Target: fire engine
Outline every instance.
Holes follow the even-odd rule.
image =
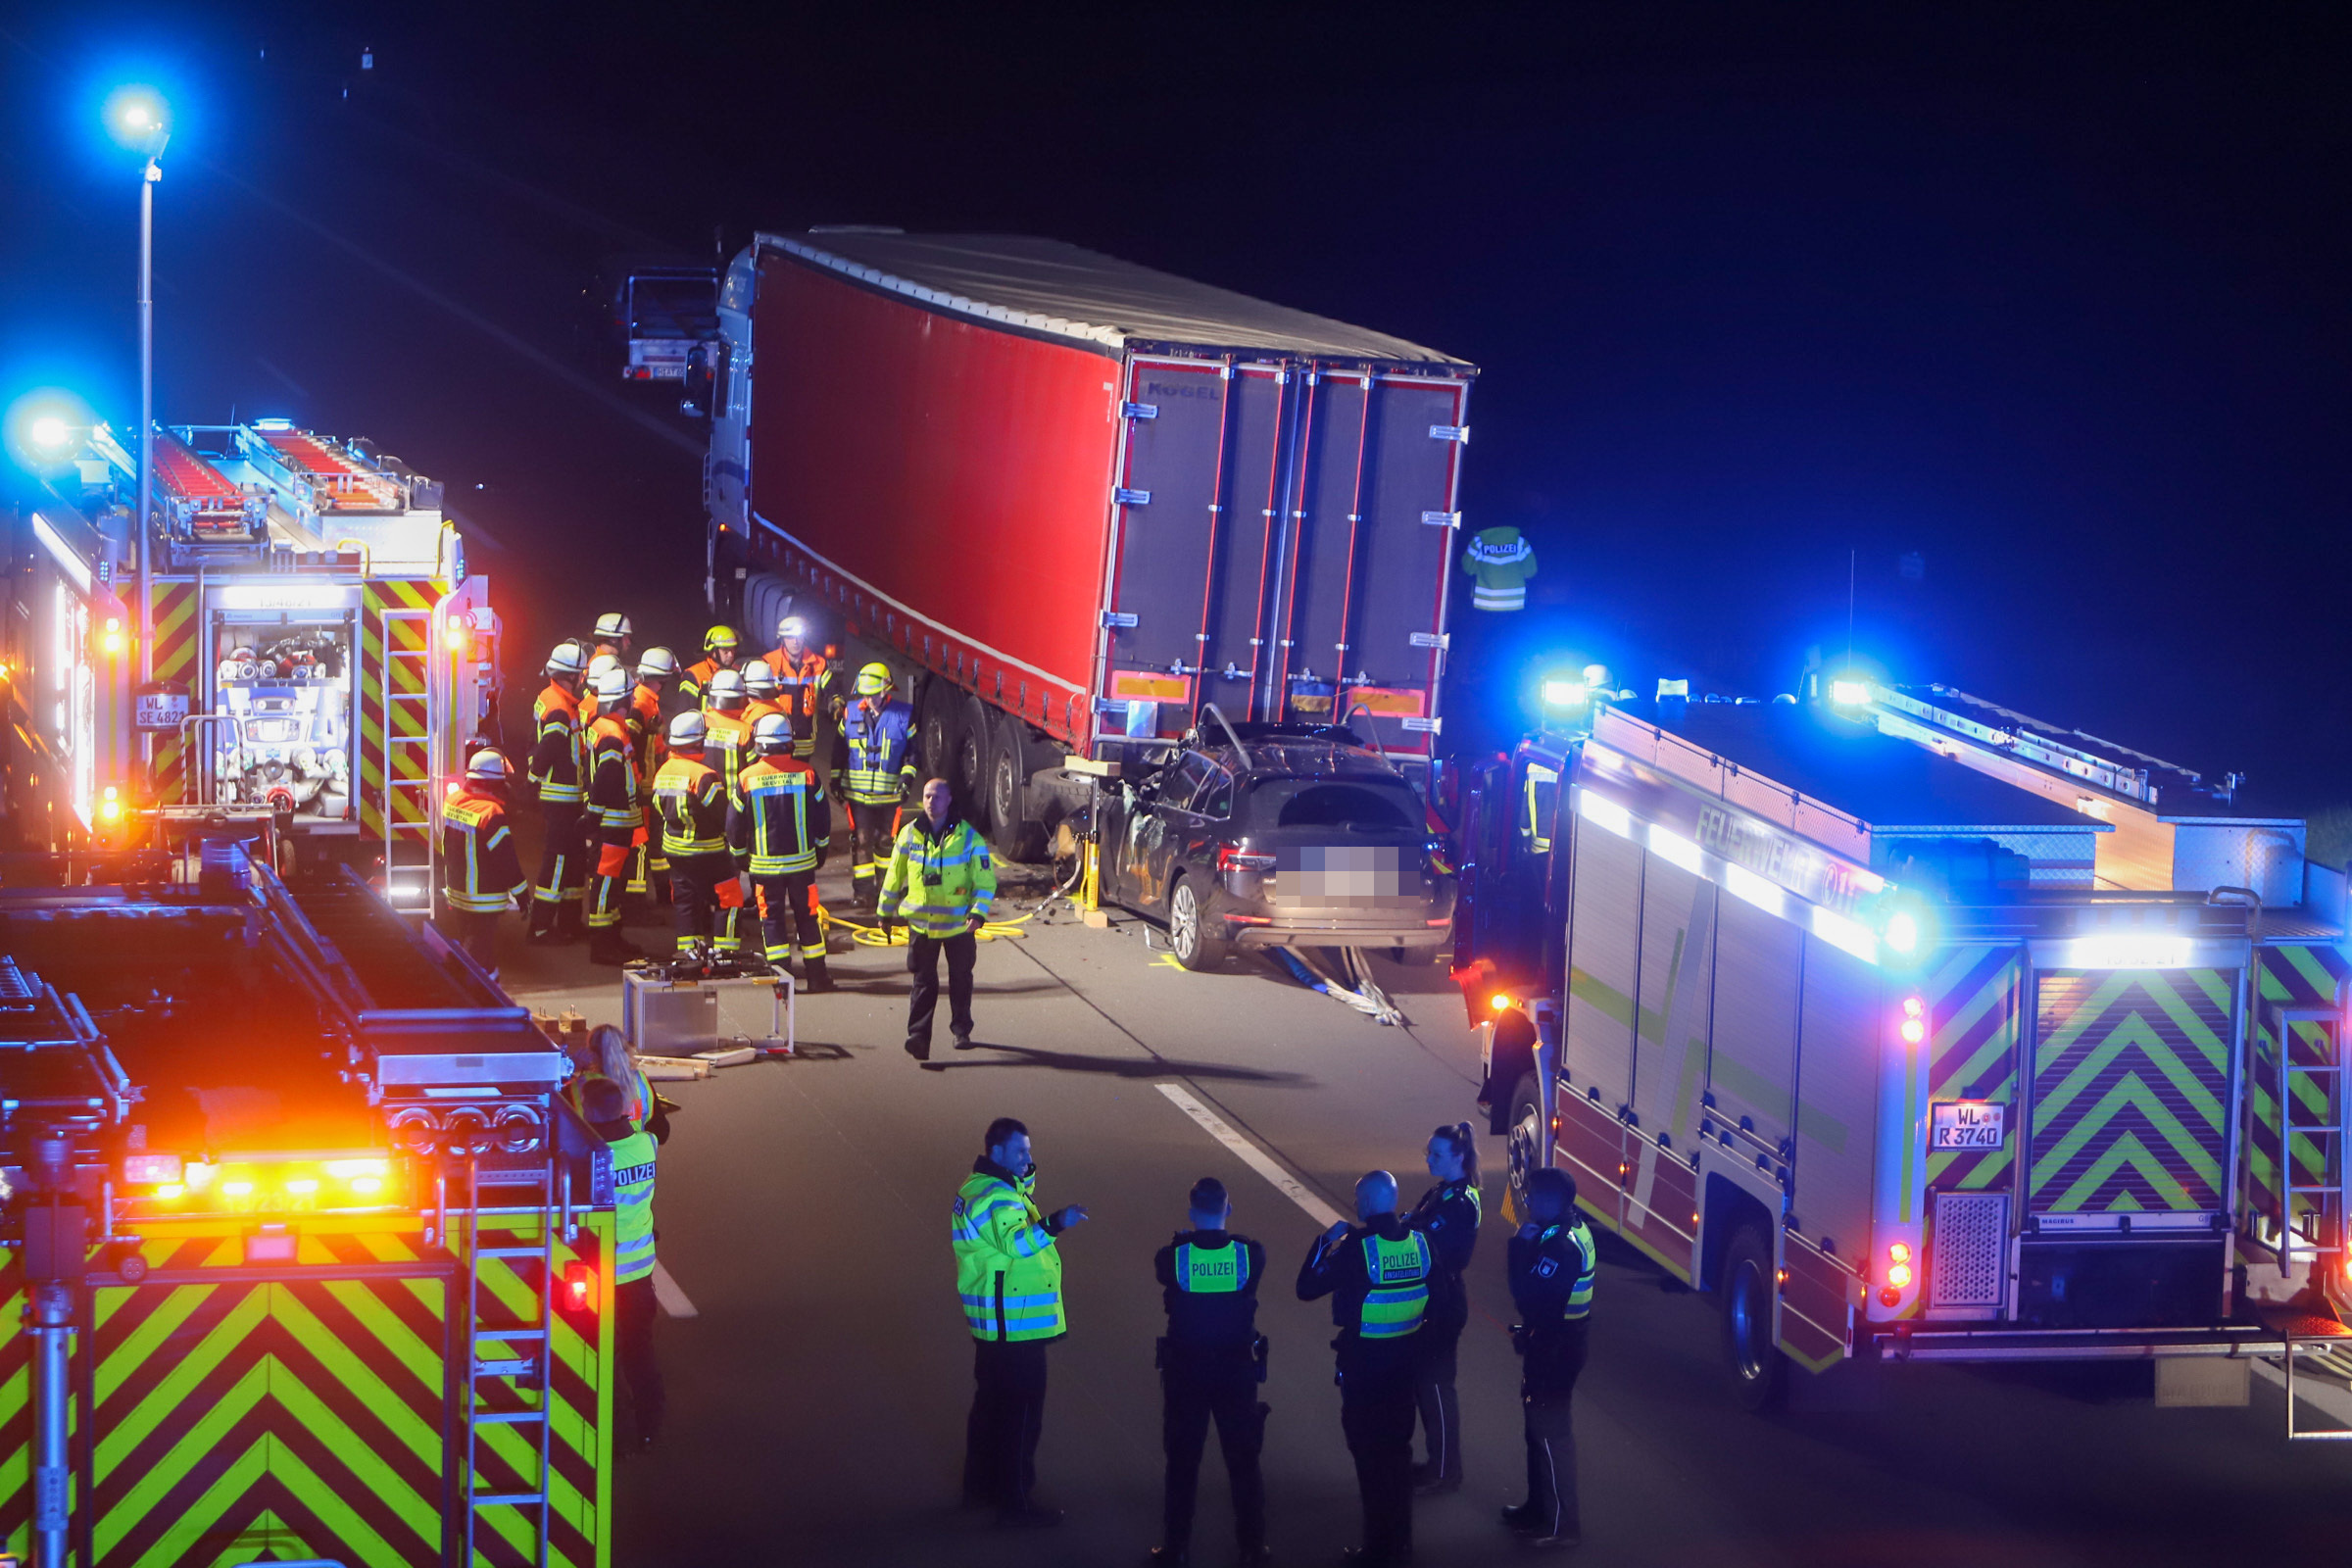
[[[153,438],[154,512],[144,531],[135,526],[136,445],[96,424],[68,461],[53,465],[15,532],[12,615],[0,642],[18,732],[6,772],[21,843],[59,848],[105,842],[145,807],[267,807],[291,858],[305,864],[358,863],[403,908],[425,908],[434,884],[435,806],[447,780],[462,774],[464,743],[494,721],[498,624],[485,578],[467,572],[462,536],[443,512],[441,486],[365,441],[343,441],[267,419],[241,425],[159,427]]]
[[[608,1562],[613,1408],[613,1175],[609,1150],[560,1093],[572,1064],[459,950],[393,909],[348,866],[289,889],[245,845],[269,840],[278,812],[228,807],[150,882],[90,882],[87,857],[9,856],[0,899],[0,1375],[12,1415],[0,1428],[0,1548],[54,1567],[276,1560],[415,1565],[519,1564],[595,1568]]]
[[[2340,1339],[2346,1280],[2345,877],[2305,858],[2305,822],[2248,804],[2241,788],[1954,691],[1853,680],[1825,683],[1816,701],[1612,703],[1604,684],[1557,683],[1560,720],[1466,777],[1456,976],[1485,1034],[1482,1106],[1508,1144],[1515,1181],[1542,1162],[1568,1169],[1587,1212],[1676,1278],[1719,1297],[1735,1385],[1752,1406],[1844,1360],[2156,1358],[2160,1398],[2237,1402],[2254,1359],[2293,1372]]]

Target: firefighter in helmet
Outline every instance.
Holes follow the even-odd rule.
[[[581,933],[579,896],[585,884],[591,852],[583,806],[588,758],[580,708],[586,658],[576,641],[557,644],[544,666],[549,684],[534,702],[534,739],[527,775],[536,795],[542,820],[543,840],[528,927],[529,940],[538,944],[576,941]]]
[[[847,708],[836,730],[832,773],[833,788],[849,808],[854,832],[852,875],[856,903],[872,909],[890,858],[902,799],[917,777],[919,760],[911,707],[893,696],[893,676],[888,666],[878,662],[865,664],[856,676],[856,699]]]
[[[720,913],[729,927],[743,901],[735,863],[727,839],[728,792],[721,776],[708,761],[705,717],[700,712],[685,712],[672,719],[667,734],[669,757],[654,780],[654,805],[661,823],[662,848],[670,865],[676,910],[675,950],[682,955],[712,939],[713,912]]]
[[[443,891],[451,922],[467,954],[493,978],[497,977],[496,923],[510,903],[528,888],[507,816],[510,771],[506,757],[493,747],[475,751],[467,762],[464,781],[442,806]]]
[[[591,880],[585,919],[590,939],[590,960],[615,966],[638,955],[622,934],[622,898],[636,837],[644,828],[635,742],[627,717],[630,676],[615,666],[598,678],[599,712],[589,727],[589,778],[585,798],[595,834],[597,860]]]
[[[816,751],[815,723],[818,714],[830,714],[839,702],[836,678],[826,656],[808,644],[808,623],[803,615],[786,614],[778,624],[779,645],[761,658],[775,671],[780,687],[780,704],[794,719],[794,755],[812,763]]]
[[[595,624],[593,653],[601,655],[609,655],[625,663],[633,653],[633,629],[628,615],[617,612],[607,612],[599,616]]]
[[[761,716],[755,729],[756,760],[742,772],[728,821],[728,838],[738,862],[750,879],[757,900],[762,947],[769,966],[782,971],[796,953],[801,960],[804,989],[813,993],[831,991],[814,877],[828,854],[831,810],[813,769],[791,754],[794,726],[784,713]]]
[[[709,628],[704,646],[705,658],[687,670],[680,680],[679,689],[682,696],[698,704],[703,702],[707,683],[718,670],[736,668],[739,660],[740,638],[733,627],[721,624]]]
[[[638,766],[642,796],[648,807],[647,837],[632,867],[631,888],[657,901],[668,898],[668,867],[661,849],[659,825],[650,816],[652,780],[666,758],[665,727],[674,710],[678,664],[671,650],[659,646],[647,649],[638,662],[631,705],[639,747]]]

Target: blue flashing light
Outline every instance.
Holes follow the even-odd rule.
[[[1871,699],[1871,685],[1867,680],[1856,677],[1840,677],[1831,681],[1831,701],[1835,707],[1859,707],[1867,705]]]
[[[293,422],[290,418],[280,417],[271,417],[253,420],[253,428],[260,431],[274,432],[291,431],[294,427]]]
[[[1585,682],[1565,679],[1549,679],[1543,683],[1543,701],[1546,707],[1561,708],[1575,708],[1585,706],[1590,699],[1590,689]]]
[[[1919,945],[1920,929],[1917,917],[1907,910],[1897,910],[1887,920],[1884,933],[1886,944],[1894,953],[1907,955],[1916,951]]]

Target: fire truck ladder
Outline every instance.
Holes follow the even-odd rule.
[[[2329,1260],[2339,1268],[2352,1264],[2352,1234],[2347,1234],[2347,1217],[2352,1215],[2352,1100],[2340,1008],[2279,1008],[2271,1013],[2278,1053],[2275,1122],[2271,1128],[2278,1154],[2278,1227],[2275,1252],[2282,1276],[2308,1263],[2322,1300],[2340,1298]],[[2305,1427],[2298,1422],[2298,1362],[2309,1356],[2323,1386],[2339,1391],[2352,1387],[2352,1332],[2336,1317],[2299,1311],[2280,1315],[2278,1325],[2285,1344],[2280,1367],[2284,1377],[2286,1435],[2290,1441],[2352,1441],[2352,1426]],[[2305,1180],[2295,1145],[2301,1139],[2315,1152],[2318,1180]],[[2324,1051],[2298,1053],[2299,1034],[2316,1028],[2325,1044]]]
[[[566,1217],[568,1193],[560,1155],[553,1152],[523,1189],[537,1200],[536,1241],[518,1245],[483,1245],[478,1156],[466,1162],[467,1206],[461,1273],[469,1370],[464,1392],[464,1563],[475,1563],[475,1538],[482,1508],[512,1507],[536,1516],[534,1568],[547,1568],[550,1547],[553,1377],[553,1333],[557,1295],[557,1234]],[[536,1319],[515,1323],[483,1323],[482,1262],[489,1259],[537,1259]],[[482,1491],[482,1454],[486,1429],[501,1426],[533,1428],[537,1466],[533,1491],[501,1492]],[[488,1407],[485,1397],[534,1393],[537,1402],[505,1408]]]
[[[381,612],[383,621],[378,674],[383,775],[381,805],[387,899],[397,906],[430,909],[436,882],[438,800],[434,790],[435,739],[440,729],[432,661],[433,617],[428,610],[386,607]],[[405,900],[399,872],[422,864],[422,885]],[[416,626],[416,647],[402,647],[395,630],[406,622]],[[415,800],[417,820],[402,824],[398,808],[405,798]],[[420,840],[421,856],[403,859],[404,836]],[[414,774],[403,777],[402,763],[415,759]]]

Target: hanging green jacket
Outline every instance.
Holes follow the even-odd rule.
[[[1461,557],[1461,569],[1474,579],[1473,607],[1484,612],[1519,611],[1526,605],[1526,581],[1538,573],[1536,554],[1515,526],[1498,526],[1476,533]]]

